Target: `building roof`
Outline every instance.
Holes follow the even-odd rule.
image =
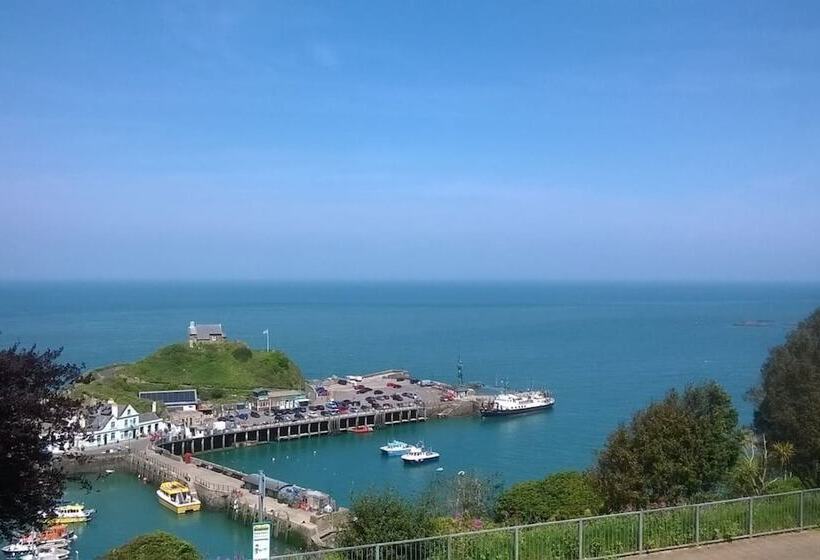
[[[304,396],[306,392],[298,390],[268,390],[267,395],[270,398],[295,397],[298,396]]]
[[[111,419],[113,417],[109,414],[97,414],[92,417],[90,426],[94,431],[98,431],[103,429]]]
[[[139,398],[145,400],[161,402],[167,406],[176,406],[197,404],[198,398],[196,389],[183,389],[181,390],[145,391],[139,391]]]
[[[159,416],[153,412],[140,413],[138,422],[143,423],[152,421],[159,420]]]
[[[198,340],[210,340],[212,336],[224,337],[224,333],[221,324],[192,324],[189,328],[189,332]]]

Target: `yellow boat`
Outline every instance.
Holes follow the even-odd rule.
[[[200,510],[201,506],[201,502],[192,494],[188,486],[178,481],[162,482],[156,493],[160,503],[178,514],[181,514]]]
[[[58,506],[54,510],[53,516],[47,521],[51,524],[56,524],[77,523],[90,521],[95,512],[93,509],[86,509],[84,504],[76,503]]]

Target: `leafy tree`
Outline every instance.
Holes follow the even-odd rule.
[[[737,411],[733,408],[729,395],[716,383],[708,382],[699,386],[689,387],[682,393],[672,390],[660,401],[635,414],[630,424],[621,426],[611,434],[597,461],[596,475],[608,508],[616,510],[675,504],[715,491],[737,460],[741,441]]]
[[[530,523],[565,519],[598,514],[603,507],[603,499],[597,490],[595,483],[588,474],[575,471],[566,471],[553,474],[542,480],[527,481],[513,485],[499,497],[497,507],[498,515],[500,519],[517,523]]]
[[[340,546],[352,546],[425,537],[434,533],[433,517],[419,504],[401,497],[395,493],[388,491],[365,493],[354,498],[350,509],[348,522],[341,528],[338,538]]]
[[[114,549],[103,555],[102,560],[201,560],[202,556],[191,544],[168,533],[162,532],[156,532],[139,536],[123,546]]]
[[[45,522],[40,512],[52,510],[62,495],[65,479],[64,472],[53,462],[49,446],[60,447],[72,440],[76,425],[71,419],[75,414],[79,403],[68,396],[64,388],[79,375],[80,369],[77,365],[56,363],[62,350],[46,350],[39,353],[35,347],[25,349],[15,345],[0,351],[0,423],[3,427],[3,436],[0,440],[0,502],[0,535],[8,538],[17,533],[41,526]]]
[[[810,485],[820,484],[820,309],[818,309],[791,332],[784,344],[772,349],[761,370],[762,380],[759,386],[750,393],[757,405],[754,417],[755,429],[773,441],[788,441],[794,445],[794,456],[791,462],[795,473]]]
[[[436,476],[421,497],[421,505],[430,515],[467,520],[472,520],[493,517],[495,504],[502,486],[497,478],[487,478],[462,472],[452,476]]]

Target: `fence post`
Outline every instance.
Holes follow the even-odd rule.
[[[804,528],[804,495],[805,491],[801,490],[799,496],[799,526],[802,531]]]
[[[700,511],[701,509],[700,504],[696,504],[695,509],[695,543],[699,545],[700,543]]]
[[[644,513],[642,509],[639,513],[639,517],[638,540],[638,552],[643,552],[644,544],[643,536],[644,530]]]
[[[453,539],[450,535],[447,540],[447,560],[452,560],[452,543]]]
[[[376,544],[375,549],[375,560],[380,560],[381,552],[381,546],[380,544]]]
[[[583,519],[579,519],[578,535],[579,545],[578,556],[579,560],[581,560],[584,558],[583,545]]]
[[[519,560],[520,556],[520,528],[515,526],[514,533],[514,560]]]
[[[748,514],[749,518],[748,529],[748,533],[750,537],[753,536],[753,496],[749,496],[749,505]]]

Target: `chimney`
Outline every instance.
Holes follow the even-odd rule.
[[[119,417],[119,409],[117,403],[116,403],[112,400],[113,401],[109,401],[111,407],[111,411],[112,417],[117,418]]]
[[[157,411],[157,403],[156,401],[152,401],[152,406],[151,411],[154,413],[158,412]]]

